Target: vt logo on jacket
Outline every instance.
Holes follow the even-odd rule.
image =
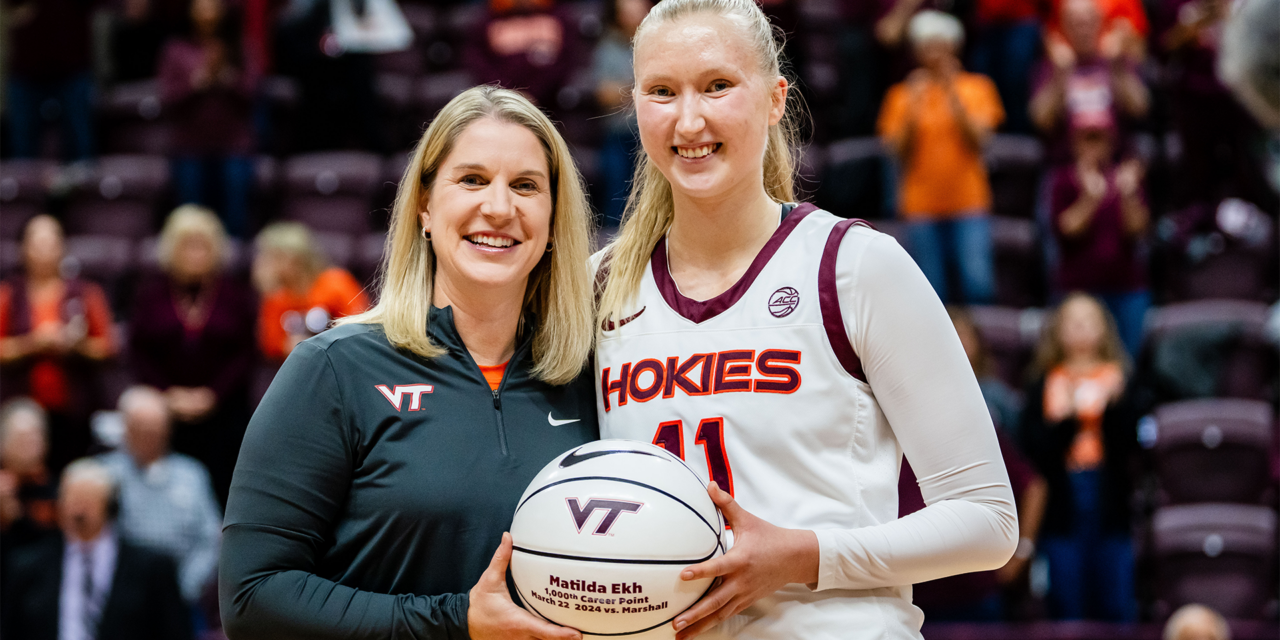
[[[390,389],[385,385],[376,385],[375,387],[397,411],[401,411],[404,398],[408,396],[410,398],[408,410],[413,411],[423,410],[421,403],[422,395],[433,393],[433,386],[425,384],[410,384],[408,385],[396,385]]]

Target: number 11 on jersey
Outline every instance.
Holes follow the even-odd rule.
[[[724,419],[719,417],[701,419],[696,432],[695,443],[703,447],[710,476],[721,489],[732,495],[734,494],[732,472],[728,461],[724,443]],[[653,439],[652,443],[665,449],[684,460],[683,423],[680,419],[660,423]]]

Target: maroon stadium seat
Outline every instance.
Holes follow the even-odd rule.
[[[1157,574],[1155,583],[1158,612],[1165,616],[1184,604],[1199,603],[1212,607],[1228,618],[1256,619],[1264,615],[1268,603],[1273,597],[1277,535],[1275,510],[1262,506],[1207,503],[1164,507],[1153,515],[1153,549],[1156,560]]]
[[[14,275],[20,270],[22,261],[21,246],[17,240],[10,240],[0,239],[0,279],[5,279]]]
[[[840,217],[876,218],[893,212],[882,212],[884,201],[885,169],[887,158],[880,138],[870,136],[843,139],[828,145],[825,152],[825,168],[822,182],[815,198],[817,204]]]
[[[995,215],[1033,219],[1045,152],[1039,140],[1032,136],[1008,134],[997,134],[991,139],[984,152],[985,159],[992,191],[993,203],[992,210]]]
[[[1044,312],[1035,308],[1022,309],[997,306],[972,306],[967,309],[997,369],[996,373],[1003,381],[1018,389],[1024,381],[1023,375],[1034,354],[1035,347],[1039,338]]]
[[[418,111],[423,122],[429,122],[447,102],[462,92],[471,87],[474,83],[470,73],[466,71],[452,71],[426,75],[419,79],[416,91],[416,98]]]
[[[1037,305],[1044,303],[1043,268],[1042,249],[1035,223],[1031,220],[991,216],[991,229],[996,281],[996,303],[1003,305],[1021,307]]]
[[[351,236],[344,234],[317,232],[313,236],[331,265],[350,270],[355,253],[355,242]]]
[[[373,233],[360,238],[354,249],[352,268],[354,275],[368,286],[374,285],[374,279],[381,264],[385,244],[387,236],[383,233]],[[376,289],[369,289],[370,294],[376,294]]]
[[[101,135],[104,152],[114,154],[142,154],[167,155],[170,149],[170,128],[163,118],[158,79],[148,79],[137,81],[120,83],[103,92],[99,110],[102,115],[103,130]]]
[[[284,197],[283,212],[285,218],[306,223],[315,230],[352,235],[363,235],[369,228],[373,199],[381,181],[382,171],[382,158],[367,152],[346,151],[317,153],[295,156],[286,161],[284,167]]]
[[[1197,399],[1162,405],[1156,411],[1158,434],[1155,446],[1155,455],[1162,494],[1172,503],[1218,502],[1259,503],[1271,482],[1270,455],[1274,437],[1271,405],[1264,401],[1235,399]]]
[[[55,162],[47,160],[10,160],[0,163],[0,208],[4,209],[0,217],[0,239],[18,239],[27,220],[45,209],[47,186],[53,179],[58,169]]]
[[[131,274],[135,266],[134,255],[134,242],[130,239],[117,236],[82,236],[68,236],[65,243],[66,253],[62,266],[63,274],[69,277],[79,276],[102,284],[105,292],[115,308],[122,308],[124,304],[122,287],[127,276]]]
[[[74,191],[65,215],[65,224],[68,234],[103,235],[138,238],[148,235],[154,231],[154,221],[157,208],[167,193],[169,182],[169,163],[165,157],[142,155],[101,156]]]
[[[1267,400],[1272,398],[1278,363],[1276,349],[1265,336],[1265,326],[1269,316],[1269,307],[1264,303],[1239,300],[1201,300],[1168,305],[1154,310],[1149,317],[1147,341],[1150,348],[1163,340],[1173,340],[1204,328],[1220,327],[1239,333],[1228,344],[1213,396]]]

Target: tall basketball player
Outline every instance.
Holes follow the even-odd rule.
[[[921,612],[911,604],[911,584],[949,575],[1001,567],[1013,553],[1018,537],[1014,502],[992,425],[971,369],[942,304],[910,257],[889,237],[806,204],[794,205],[787,81],[779,71],[779,46],[766,19],[752,0],[666,0],[656,5],[635,35],[635,105],[644,153],[621,233],[596,259],[601,310],[595,374],[602,436],[654,442],[681,456],[716,484],[711,493],[733,526],[735,546],[722,558],[688,568],[683,577],[721,576],[724,581],[672,622],[681,637],[823,639],[920,638]],[[896,520],[899,465],[904,453],[916,471],[927,508]]]

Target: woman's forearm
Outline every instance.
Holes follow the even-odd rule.
[[[1149,223],[1149,209],[1143,200],[1135,195],[1122,197],[1121,202],[1125,233],[1130,236],[1141,236],[1146,230]]]
[[[1098,199],[1082,194],[1072,205],[1062,212],[1057,223],[1058,230],[1064,238],[1074,238],[1084,233],[1090,226],[1096,213],[1100,203]]]
[[[1137,74],[1126,68],[1118,68],[1112,72],[1112,89],[1120,108],[1128,117],[1138,119],[1145,117],[1150,109],[1150,95],[1147,89]]]
[[[219,592],[224,629],[231,640],[381,640],[391,637],[438,639],[467,637],[468,594],[448,594],[429,597],[373,593],[338,584],[299,567],[314,565],[313,545],[317,542],[267,527],[231,525],[224,532],[219,579]]]
[[[1066,81],[1062,73],[1055,73],[1054,78],[1034,95],[1028,108],[1031,119],[1035,126],[1043,132],[1050,132],[1056,127],[1064,107]]]

